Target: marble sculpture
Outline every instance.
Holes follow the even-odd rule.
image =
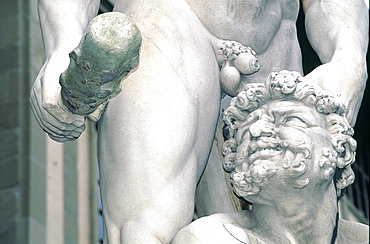
[[[368,10],[362,0],[302,0],[257,1],[199,0],[117,1],[113,12],[97,16],[99,0],[69,0],[59,1],[39,0],[38,7],[45,50],[45,62],[32,88],[30,102],[34,115],[41,127],[54,141],[63,142],[77,139],[84,130],[86,118],[98,122],[98,153],[103,211],[105,243],[199,243],[279,243],[351,243],[364,243],[364,226],[337,219],[337,200],[341,195],[341,190],[353,181],[353,175],[350,166],[354,158],[355,143],[351,136],[361,102],[367,76],[365,58],[368,40]],[[301,3],[303,8],[308,39],[323,63],[303,77],[301,52],[297,37],[296,22]],[[242,207],[232,192],[227,175],[222,168],[223,161],[226,170],[230,171],[232,185],[237,195],[254,203],[252,210],[237,212]],[[228,138],[223,145],[223,109],[229,132]],[[211,215],[192,222],[195,207],[199,217]],[[232,96],[231,106],[226,108]]]

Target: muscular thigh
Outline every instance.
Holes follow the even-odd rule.
[[[207,35],[198,24],[190,19],[187,23],[176,24],[175,19],[172,24],[169,16],[165,16],[164,22],[168,28],[177,29],[181,35],[171,37],[161,24],[145,21],[137,21],[143,35],[140,63],[137,69],[123,81],[121,93],[110,102],[99,124],[99,158],[103,204],[103,209],[109,221],[119,228],[131,222],[139,221],[141,225],[156,232],[167,231],[174,232],[190,221],[192,216],[195,185],[206,161],[211,146],[218,114],[220,93],[218,81],[218,69],[213,51]],[[150,32],[150,25],[156,26],[156,31]]]

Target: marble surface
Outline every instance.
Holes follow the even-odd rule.
[[[369,226],[339,219],[337,201],[343,196],[343,190],[355,181],[351,165],[355,159],[356,142],[352,137],[354,132],[345,117],[345,108],[340,99],[329,92],[323,90],[306,77],[302,77],[296,72],[281,71],[272,73],[264,84],[247,84],[239,94],[231,100],[230,106],[224,111],[224,120],[227,125],[228,137],[223,146],[225,170],[231,172],[230,180],[237,195],[252,203],[252,209],[240,212],[216,214],[201,218],[181,230],[176,236],[172,243],[367,243],[369,239]]]
[[[236,96],[232,103],[237,103],[241,91],[247,97],[252,96],[251,104],[257,102],[245,87],[257,90],[274,74],[278,74],[276,86],[283,93],[291,93],[297,78],[303,74],[301,54],[295,24],[300,6],[300,1],[239,1],[159,0],[155,2],[130,1],[117,1],[114,10],[125,14],[141,32],[140,61],[129,75],[118,81],[120,93],[108,98],[92,112],[77,114],[63,102],[59,77],[68,68],[70,61],[69,55],[86,35],[88,26],[97,14],[99,1],[77,1],[67,0],[57,4],[46,0],[40,0],[38,6],[45,49],[45,62],[32,88],[30,100],[32,110],[41,127],[54,140],[61,142],[77,139],[85,128],[85,119],[99,121],[98,149],[105,234],[105,243],[169,243],[179,230],[191,222],[195,206],[200,216],[216,213],[232,212],[240,209],[222,169],[223,124],[221,114],[231,96]],[[277,197],[275,201],[258,189],[258,176],[251,194],[240,175],[232,172],[232,183],[238,194],[258,203],[252,212],[243,212],[207,217],[195,222],[177,235],[175,242],[198,243],[211,233],[223,235],[236,243],[259,243],[272,241],[278,242],[305,243],[311,237],[320,243],[329,242],[335,225],[337,188],[344,188],[352,175],[344,170],[345,179],[335,186],[330,179],[335,168],[346,169],[351,154],[338,155],[331,149],[324,153],[313,148],[318,139],[326,148],[330,148],[330,141],[320,131],[327,129],[327,119],[333,112],[328,108],[329,115],[315,114],[314,109],[299,101],[278,97],[263,106],[261,116],[249,122],[265,126],[276,123],[270,121],[277,109],[293,107],[310,113],[317,126],[300,127],[300,120],[293,117],[284,123],[299,127],[287,134],[298,133],[308,142],[301,150],[299,145],[291,146],[293,153],[307,158],[307,163],[293,162],[282,164],[283,170],[273,167],[257,172],[277,183],[269,185],[268,192]],[[368,40],[368,11],[362,0],[348,1],[344,0],[314,1],[306,0],[301,3],[305,12],[307,36],[323,64],[303,77],[341,100],[339,117],[348,119],[348,123],[330,121],[341,128],[353,126],[360,106],[367,76],[365,57]],[[307,150],[313,155],[320,154],[329,160],[318,167],[314,157],[307,157]],[[313,192],[317,201],[316,208],[305,202],[308,192]],[[278,220],[293,212],[300,212],[283,226]],[[278,174],[302,174],[309,178],[286,179]],[[252,154],[275,154],[280,157],[281,147]],[[337,243],[345,243],[347,232],[340,232]],[[290,225],[297,222],[303,232],[291,231]],[[318,233],[308,233],[303,221]],[[281,193],[280,185],[288,187],[289,191]],[[189,239],[189,235],[197,236],[201,239]],[[316,134],[311,139],[307,131]],[[348,226],[339,221],[339,227]],[[234,172],[233,165],[226,169]],[[329,161],[336,157],[338,162]]]

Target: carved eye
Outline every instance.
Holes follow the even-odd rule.
[[[291,116],[286,118],[283,124],[287,126],[295,126],[304,127],[308,127],[307,125],[301,118],[293,116]]]

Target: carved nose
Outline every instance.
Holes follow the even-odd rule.
[[[259,137],[275,137],[276,133],[275,129],[275,125],[267,120],[266,118],[261,118],[250,126],[249,131],[252,137],[256,138]]]

